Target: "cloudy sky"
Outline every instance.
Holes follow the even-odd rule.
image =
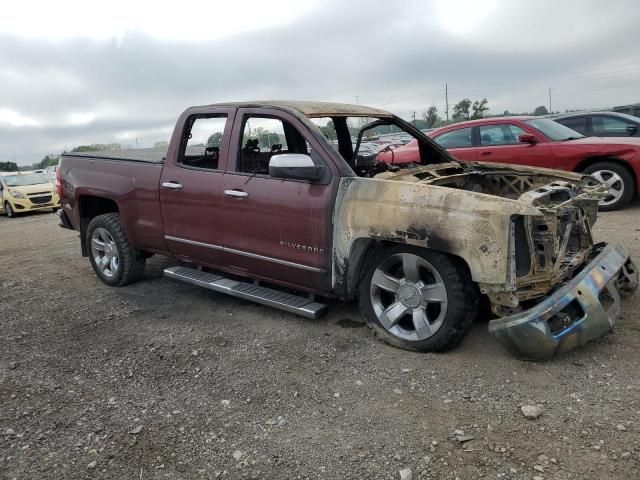
[[[0,161],[15,159],[23,165],[80,144],[115,142],[143,147],[169,138],[174,120],[186,106],[232,100],[270,99],[303,99],[350,102],[385,108],[406,118],[434,103],[444,116],[446,82],[451,105],[463,98],[488,98],[491,113],[530,111],[537,105],[548,105],[550,87],[553,110],[606,107],[640,101],[640,28],[640,2],[633,0],[538,0],[530,3],[505,0],[361,1],[327,0],[197,1],[183,0],[164,5],[160,2],[63,0],[52,2],[22,0],[3,4],[0,20]]]

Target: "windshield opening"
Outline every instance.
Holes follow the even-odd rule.
[[[32,174],[12,175],[3,177],[8,188],[9,187],[13,187],[33,185],[43,184],[50,183],[50,177],[43,174],[34,173]]]
[[[400,120],[394,117],[337,117],[311,117],[311,121],[347,162],[358,176],[370,177],[385,171],[451,161],[453,160],[434,147],[430,141],[420,133],[413,131]]]
[[[584,135],[561,124],[549,119],[542,118],[540,119],[534,119],[526,120],[525,122],[530,125],[551,140],[556,141],[571,140],[580,138],[584,138]]]

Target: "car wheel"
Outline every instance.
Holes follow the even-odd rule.
[[[599,162],[588,167],[582,172],[592,176],[607,186],[609,190],[607,197],[599,202],[599,210],[604,211],[618,210],[626,206],[632,199],[635,193],[635,182],[633,177],[628,170],[619,164],[612,162]]]
[[[477,313],[478,291],[465,265],[459,260],[441,253],[404,245],[400,245],[377,251],[366,268],[359,287],[360,308],[368,323],[378,337],[389,344],[404,349],[427,352],[442,352],[456,347],[468,332]]]
[[[143,274],[146,260],[142,253],[134,248],[126,239],[120,220],[120,215],[116,213],[109,213],[94,217],[89,224],[85,239],[91,264],[98,277],[106,284],[112,286],[123,286],[138,280]]]
[[[5,202],[4,208],[6,213],[7,217],[11,218],[15,218],[16,215],[9,202]]]

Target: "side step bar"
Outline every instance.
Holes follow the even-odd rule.
[[[294,295],[250,283],[229,279],[222,276],[182,266],[175,266],[164,270],[165,276],[208,289],[283,310],[300,315],[307,318],[316,319],[324,315],[327,311],[327,305],[316,302],[308,298]]]

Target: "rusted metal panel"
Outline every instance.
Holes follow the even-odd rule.
[[[239,102],[222,103],[207,105],[207,107],[217,108],[221,107],[244,108],[270,108],[277,107],[292,111],[310,118],[336,116],[390,118],[394,115],[384,110],[360,105],[327,102],[271,100],[273,101],[261,101]]]

